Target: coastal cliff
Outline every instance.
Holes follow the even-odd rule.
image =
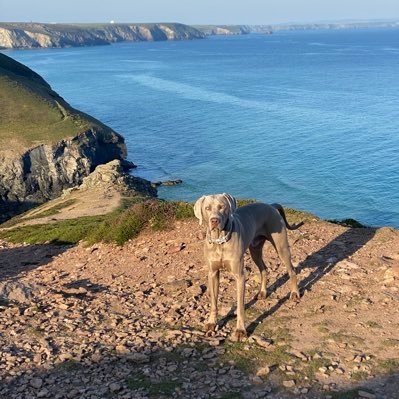
[[[247,25],[194,25],[194,27],[207,36],[216,35],[238,35],[247,34],[251,33],[251,27]]]
[[[0,210],[3,219],[21,209],[25,209],[59,196],[64,189],[78,185],[98,166],[116,159],[128,166],[125,160],[127,152],[123,137],[104,124],[86,114],[74,109],[47,84],[38,74],[7,56],[0,54]],[[140,182],[140,189],[152,195],[155,191],[148,182]]]
[[[200,31],[206,36],[217,35],[240,35],[253,33],[260,34],[272,34],[273,32],[284,31],[322,30],[326,30],[335,29],[333,30],[350,29],[387,28],[388,29],[399,28],[399,21],[395,20],[391,21],[368,21],[338,22],[324,23],[290,24],[246,25],[194,25],[195,28]]]
[[[139,24],[55,24],[33,23],[0,23],[0,48],[55,48],[89,46],[98,45],[105,45],[117,42],[128,41],[148,41],[181,40],[201,39],[206,35],[192,27],[183,24],[173,23]]]

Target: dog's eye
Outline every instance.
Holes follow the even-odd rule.
[[[209,211],[211,208],[212,207],[209,206],[205,207],[205,210]]]
[[[218,209],[221,210],[225,209],[224,208],[224,206],[222,205],[218,205]]]

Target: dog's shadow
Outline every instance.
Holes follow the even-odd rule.
[[[301,292],[308,291],[324,276],[329,273],[341,261],[352,255],[370,241],[375,235],[376,229],[368,228],[351,228],[346,231],[334,239],[321,249],[310,255],[306,259],[300,263],[296,269],[296,271],[299,276],[301,271],[307,268],[315,269],[304,279],[299,281],[299,288]],[[280,309],[289,299],[289,292],[284,297],[280,298],[277,303],[260,315],[247,326],[247,334],[252,334],[260,323]],[[277,279],[267,290],[269,295],[275,292],[288,281],[288,274],[286,273]],[[229,321],[235,317],[235,307],[230,310],[226,316],[219,321],[219,327],[225,326]],[[245,309],[251,308],[257,301],[255,296],[245,305]]]

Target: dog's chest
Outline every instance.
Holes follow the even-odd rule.
[[[207,248],[205,256],[209,263],[211,270],[215,271],[220,270],[224,270],[231,271],[231,261],[228,255],[229,251],[226,251],[226,247],[223,245],[212,245],[211,247]]]

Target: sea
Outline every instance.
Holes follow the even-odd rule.
[[[203,40],[130,43],[122,43],[104,46],[61,49],[13,50],[3,52],[33,69],[45,78],[72,106],[97,118],[124,136],[128,150],[128,159],[139,165],[132,173],[153,181],[183,179],[182,185],[159,188],[160,198],[193,201],[205,194],[228,192],[238,198],[280,203],[287,207],[308,211],[324,219],[353,218],[366,225],[399,227],[399,29],[359,29],[351,30],[286,31],[265,35],[213,36]]]

